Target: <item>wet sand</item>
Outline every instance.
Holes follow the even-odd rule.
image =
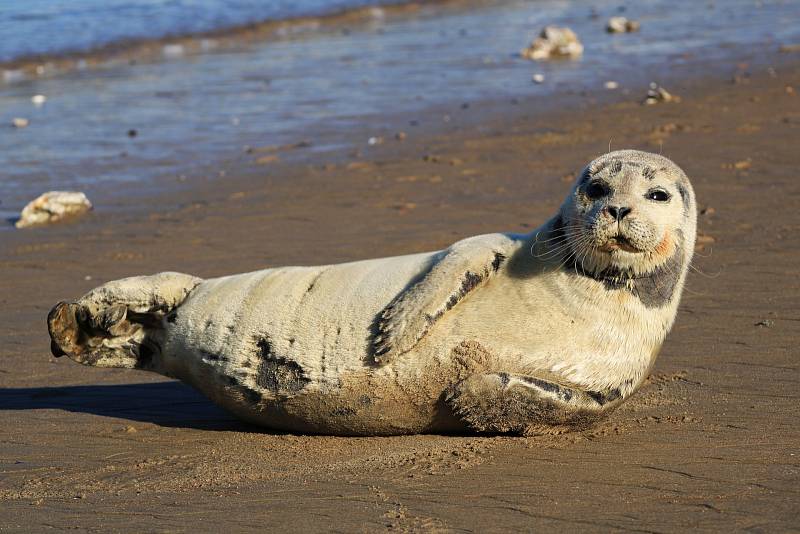
[[[772,77],[760,69],[736,84],[722,77],[671,86],[683,102],[645,107],[634,98],[622,103],[577,106],[547,115],[533,113],[534,101],[477,106],[455,113],[443,132],[410,127],[403,142],[390,138],[364,155],[347,154],[309,163],[240,161],[225,163],[226,176],[152,196],[108,197],[93,215],[73,224],[26,232],[5,232],[0,250],[2,317],[0,324],[0,530],[207,531],[215,530],[454,531],[535,530],[540,528],[644,531],[721,530],[790,531],[800,527],[800,428],[797,423],[800,229],[800,183],[797,171],[800,129],[800,64],[787,64]],[[555,212],[579,166],[609,147],[613,148],[632,147],[660,151],[676,161],[691,177],[703,212],[698,219],[701,242],[676,324],[646,385],[607,421],[585,432],[552,437],[411,436],[387,438],[340,438],[272,433],[240,424],[184,385],[133,371],[89,369],[50,355],[44,317],[55,301],[75,297],[110,278],[174,269],[207,277],[285,264],[319,264],[441,248],[464,236],[493,231],[527,231]]]

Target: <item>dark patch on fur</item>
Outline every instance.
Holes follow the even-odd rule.
[[[681,183],[677,183],[676,186],[682,200],[683,205],[683,209],[684,215],[688,214],[689,210],[689,194],[687,188]]]
[[[684,236],[680,230],[676,230],[677,241],[675,253],[661,265],[651,272],[641,276],[633,277],[627,272],[612,267],[599,272],[587,271],[573,260],[564,265],[564,269],[571,274],[590,278],[603,283],[606,290],[627,290],[639,298],[647,308],[653,308],[662,307],[671,301],[683,268],[684,258],[684,252],[683,248]]]
[[[563,400],[569,402],[573,396],[573,392],[571,388],[565,387],[558,384],[533,377],[523,376],[519,376],[518,379],[528,384],[536,387],[546,392],[553,393]]]
[[[620,160],[614,160],[611,165],[611,172],[614,174],[618,173],[622,170],[623,164],[624,163]]]
[[[467,294],[481,283],[485,277],[481,275],[467,271],[462,279],[462,283],[459,289],[455,294],[451,295],[446,304],[445,308],[448,310],[455,306]],[[438,315],[434,319],[438,319]]]
[[[177,312],[172,312],[166,316],[166,321],[169,323],[175,323],[177,319],[178,315]]]
[[[276,355],[268,338],[264,337],[257,340],[256,344],[259,350],[260,361],[256,378],[256,384],[276,395],[291,395],[303,389],[310,381],[305,375],[304,371],[298,363]]]
[[[588,391],[586,392],[588,396],[595,400],[598,404],[602,406],[613,401],[618,399],[622,396],[619,388],[617,388],[604,392]]]
[[[655,177],[655,172],[651,167],[647,166],[645,166],[642,172],[643,177],[648,180],[653,180]]]
[[[228,358],[225,357],[220,355],[203,351],[201,352],[202,356],[202,359],[205,360],[214,362],[219,361],[228,361]]]
[[[503,253],[495,252],[493,261],[491,265],[494,272],[497,272],[502,265],[506,261],[506,257]]]

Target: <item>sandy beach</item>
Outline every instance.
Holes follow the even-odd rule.
[[[609,531],[794,531],[800,526],[798,388],[800,180],[796,179],[800,138],[800,66],[795,55],[775,53],[775,68],[731,64],[729,75],[700,77],[670,86],[682,102],[642,107],[638,94],[608,104],[577,94],[573,105],[542,114],[535,98],[429,110],[451,118],[445,127],[407,126],[403,141],[389,136],[370,150],[294,158],[300,147],[254,147],[255,152],[204,169],[190,186],[179,182],[157,193],[101,194],[94,214],[72,224],[3,234],[0,250],[2,317],[0,324],[0,531],[79,530],[169,532],[262,529],[277,531],[523,531],[543,529]],[[208,277],[288,264],[320,264],[438,249],[470,234],[534,229],[556,210],[580,166],[610,147],[660,151],[687,170],[700,201],[700,244],[676,324],[646,385],[609,419],[589,431],[553,437],[410,436],[387,438],[340,438],[273,433],[241,424],[183,384],[132,371],[91,369],[51,356],[44,318],[54,302],[74,297],[110,279],[171,269]],[[365,137],[374,127],[348,133]]]

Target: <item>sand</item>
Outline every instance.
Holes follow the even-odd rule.
[[[224,164],[225,177],[171,186],[160,192],[101,198],[93,215],[71,224],[31,231],[5,231],[0,238],[0,314],[0,531],[88,530],[125,531],[488,531],[540,529],[661,532],[681,530],[786,531],[800,529],[800,427],[797,423],[800,235],[798,160],[800,125],[800,65],[787,64],[773,76],[760,71],[734,84],[725,77],[668,87],[682,97],[681,103],[642,107],[635,95],[620,103],[579,107],[542,116],[532,100],[455,111],[446,131],[408,127],[405,140],[388,139],[361,155],[298,163],[287,157],[256,165],[256,153]],[[579,166],[610,147],[633,147],[662,152],[680,164],[692,179],[702,211],[699,221],[701,244],[675,326],[646,385],[609,419],[589,431],[553,437],[410,436],[387,438],[341,438],[273,433],[241,424],[186,386],[141,372],[91,369],[50,356],[44,317],[51,306],[112,278],[175,269],[206,277],[284,264],[317,264],[436,249],[465,236],[492,231],[525,231],[540,224],[557,208]]]

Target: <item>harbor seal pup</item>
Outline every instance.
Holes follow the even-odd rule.
[[[646,376],[674,320],[695,241],[696,207],[691,183],[679,167],[660,155],[628,150],[608,153],[592,161],[580,174],[556,216],[529,234],[492,234],[464,239],[441,251],[326,266],[277,268],[207,280],[173,272],[108,282],[74,302],[57,304],[47,317],[53,352],[91,366],[143,369],[183,380],[244,420],[274,429],[344,435],[385,435],[430,432],[550,433],[585,427],[610,413],[635,391]]]

